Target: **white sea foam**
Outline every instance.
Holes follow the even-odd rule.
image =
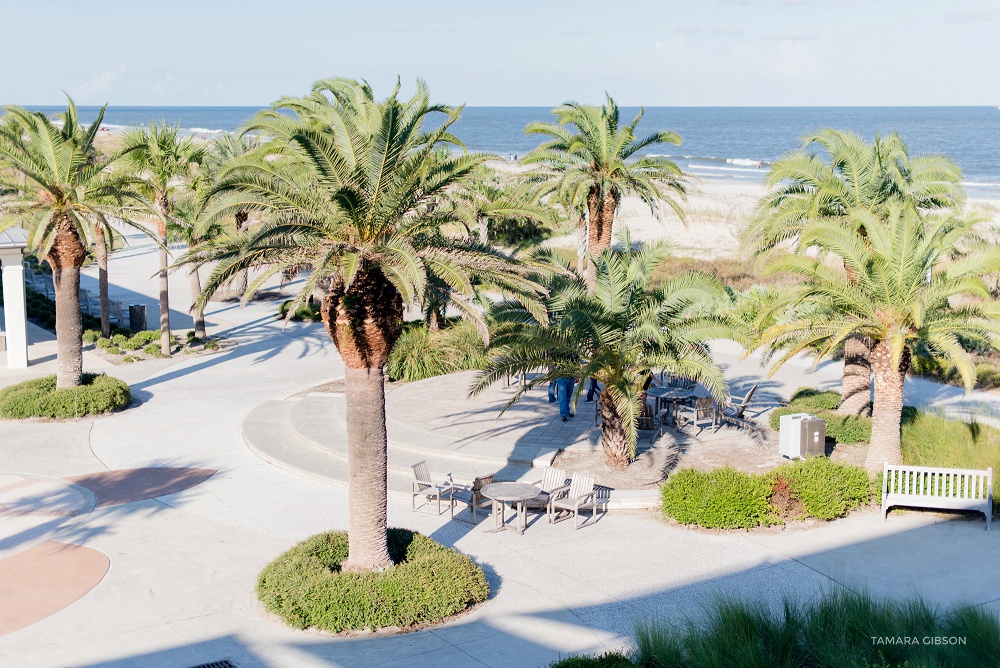
[[[187,130],[189,133],[196,134],[220,134],[228,132],[222,129],[211,129],[196,127],[194,127]]]
[[[755,167],[761,164],[761,161],[751,159],[741,158],[727,158],[725,163],[734,165],[753,166]]]
[[[731,167],[697,164],[689,164],[686,166],[690,169],[701,169],[717,171],[724,171],[744,173],[753,173],[751,174],[763,173],[756,169],[752,169],[743,167]]]

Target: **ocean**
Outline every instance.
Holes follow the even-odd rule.
[[[1000,107],[827,107],[821,108],[766,107],[648,107],[637,131],[641,134],[669,128],[683,137],[682,145],[651,147],[648,152],[670,156],[685,172],[704,178],[761,179],[769,165],[787,151],[801,145],[801,137],[821,127],[852,130],[868,138],[880,132],[897,131],[909,145],[911,154],[934,153],[946,156],[962,166],[967,192],[972,197],[1000,198]],[[504,158],[523,155],[539,144],[540,137],[524,135],[523,128],[530,122],[552,120],[550,107],[466,107],[453,130],[469,150],[493,152]],[[162,121],[179,125],[188,132],[207,136],[236,130],[259,109],[255,107],[108,107],[103,123],[111,129]],[[94,120],[99,107],[79,107],[82,122]],[[639,109],[622,107],[622,120],[628,123]],[[51,114],[63,110],[59,107],[31,107]]]

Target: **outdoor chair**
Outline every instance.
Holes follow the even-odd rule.
[[[538,482],[532,483],[540,487],[541,491],[539,494],[525,502],[525,507],[528,509],[547,511],[549,499],[554,490],[561,488],[565,486],[567,477],[565,470],[553,467],[546,467],[543,471],[542,480]]]
[[[454,490],[454,485],[450,478],[450,474],[445,482],[440,485],[433,483],[425,460],[411,466],[416,479],[412,483],[412,494],[411,505],[413,511],[417,511],[416,501],[417,497],[424,497],[427,501],[421,504],[421,507],[432,501],[437,501],[438,515],[442,513],[441,506],[442,500],[448,499],[451,504],[451,496]]]
[[[757,388],[757,384],[754,384],[746,395],[741,400],[733,397],[727,403],[718,405],[716,412],[717,424],[715,430],[717,432],[725,422],[730,422],[737,426],[747,423],[744,417],[745,410],[750,403],[754,393]]]
[[[550,523],[559,521],[558,516],[562,511],[572,511],[575,521],[575,528],[580,529],[579,516],[580,510],[590,509],[592,519],[596,517],[598,503],[593,476],[573,474],[570,484],[553,490],[550,496],[548,511],[548,518]]]
[[[109,301],[109,322],[116,322],[119,326],[128,327],[128,318],[127,311],[124,310],[120,301]]]
[[[100,316],[100,307],[99,302],[96,302],[87,289],[78,289],[78,295],[82,311],[90,315]]]
[[[475,525],[477,521],[477,509],[488,508],[492,506],[492,500],[482,495],[482,488],[493,483],[494,474],[486,476],[477,477],[471,486],[463,485],[454,485],[449,497],[452,501],[451,508],[451,518],[455,520],[455,502],[470,506],[472,516],[472,524]],[[460,521],[467,521],[460,518],[456,518]]]
[[[702,397],[696,399],[694,405],[681,407],[678,412],[677,419],[677,425],[678,429],[683,429],[689,424],[698,427],[698,435],[705,429],[704,423],[708,423],[709,426],[714,427],[716,419],[714,408],[714,401],[712,397]]]

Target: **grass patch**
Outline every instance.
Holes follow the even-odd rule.
[[[413,381],[463,370],[480,369],[488,363],[485,347],[481,336],[473,323],[461,319],[449,322],[449,326],[436,331],[429,331],[422,322],[410,322],[394,345],[385,368],[391,380]]]
[[[947,361],[914,354],[910,371],[914,375],[964,388],[964,384],[956,367]],[[984,361],[976,361],[975,366],[977,374],[975,389],[986,390],[1000,388],[1000,364]]]
[[[764,275],[750,262],[729,258],[702,259],[684,256],[675,256],[661,263],[654,271],[652,281],[654,285],[661,284],[667,279],[695,271],[709,274],[716,278],[724,285],[738,291],[743,291],[755,286],[771,286],[781,288],[794,287],[799,281],[792,275],[785,273],[778,273],[771,275]]]
[[[800,606],[786,599],[778,611],[761,603],[719,598],[708,606],[703,620],[655,620],[639,625],[634,632],[634,651],[625,657],[630,663],[603,663],[601,657],[574,657],[550,665],[554,668],[598,668],[634,665],[644,668],[737,668],[763,666],[771,668],[836,668],[1000,667],[1000,622],[995,615],[979,607],[961,606],[948,610],[938,610],[919,598],[889,599],[876,597],[864,591],[830,590],[813,602]]]
[[[460,613],[487,598],[489,588],[484,572],[469,557],[437,543],[421,534],[402,529],[388,529],[389,553],[395,565],[388,570],[372,573],[341,572],[341,565],[348,557],[348,534],[342,531],[319,534],[300,543],[277,558],[262,571],[258,579],[257,596],[264,606],[291,626],[301,629],[313,627],[333,632],[391,627],[411,627],[439,621]]]
[[[318,305],[315,304],[313,299],[311,298],[299,305],[291,317],[291,321],[313,322],[319,322],[322,318]],[[285,319],[294,300],[286,300],[281,303],[278,310],[278,319]]]
[[[23,382],[0,390],[0,419],[20,419],[39,417],[62,419],[107,413],[123,409],[131,404],[131,394],[129,386],[121,380],[102,374],[83,374],[82,384],[76,388],[56,389],[56,376],[52,375]]]

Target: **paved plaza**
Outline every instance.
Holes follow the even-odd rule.
[[[389,524],[421,531],[472,556],[487,572],[493,593],[486,603],[448,625],[400,636],[343,638],[289,629],[263,614],[254,599],[257,572],[295,542],[320,531],[347,528],[345,489],[265,462],[244,442],[245,423],[257,411],[340,377],[344,367],[321,325],[275,322],[276,301],[245,306],[219,301],[207,310],[210,333],[234,338],[239,345],[229,352],[116,367],[86,352],[86,370],[108,371],[130,383],[139,405],[118,415],[67,422],[0,422],[0,600],[39,601],[0,613],[0,666],[157,666],[183,668],[226,658],[240,668],[271,666],[362,668],[368,666],[536,667],[573,653],[623,648],[634,624],[652,618],[694,615],[715,596],[742,596],[777,603],[784,596],[801,599],[836,586],[864,587],[891,595],[921,593],[936,603],[972,602],[1000,610],[1000,574],[994,566],[1000,531],[985,532],[983,520],[949,519],[933,513],[894,513],[884,525],[878,512],[862,512],[832,523],[759,533],[695,531],[668,525],[649,512],[611,512],[584,530],[532,519],[524,536],[510,531],[496,534],[434,514],[411,513],[408,499],[389,497]],[[838,365],[789,364],[770,380],[754,358],[742,361],[737,349],[721,344],[714,349],[737,393],[759,381],[763,406],[786,397],[799,386],[837,387]],[[582,413],[565,429],[553,410],[551,421],[520,422],[516,410],[498,421],[484,411],[477,423],[435,415],[454,442],[469,445],[520,428],[512,443],[536,436],[537,448],[589,439]],[[155,253],[137,237],[130,248],[111,260],[111,283],[131,287],[127,296],[155,303]],[[960,390],[923,381],[907,382],[907,403],[959,412],[975,401],[984,412],[998,408],[997,395],[978,393],[967,399]],[[33,327],[27,370],[0,369],[0,386],[54,372],[54,341]],[[432,404],[460,407],[465,387],[441,386],[441,395],[408,398],[405,386],[387,396],[401,423]],[[178,331],[184,331],[188,281],[178,274],[171,282]]]

